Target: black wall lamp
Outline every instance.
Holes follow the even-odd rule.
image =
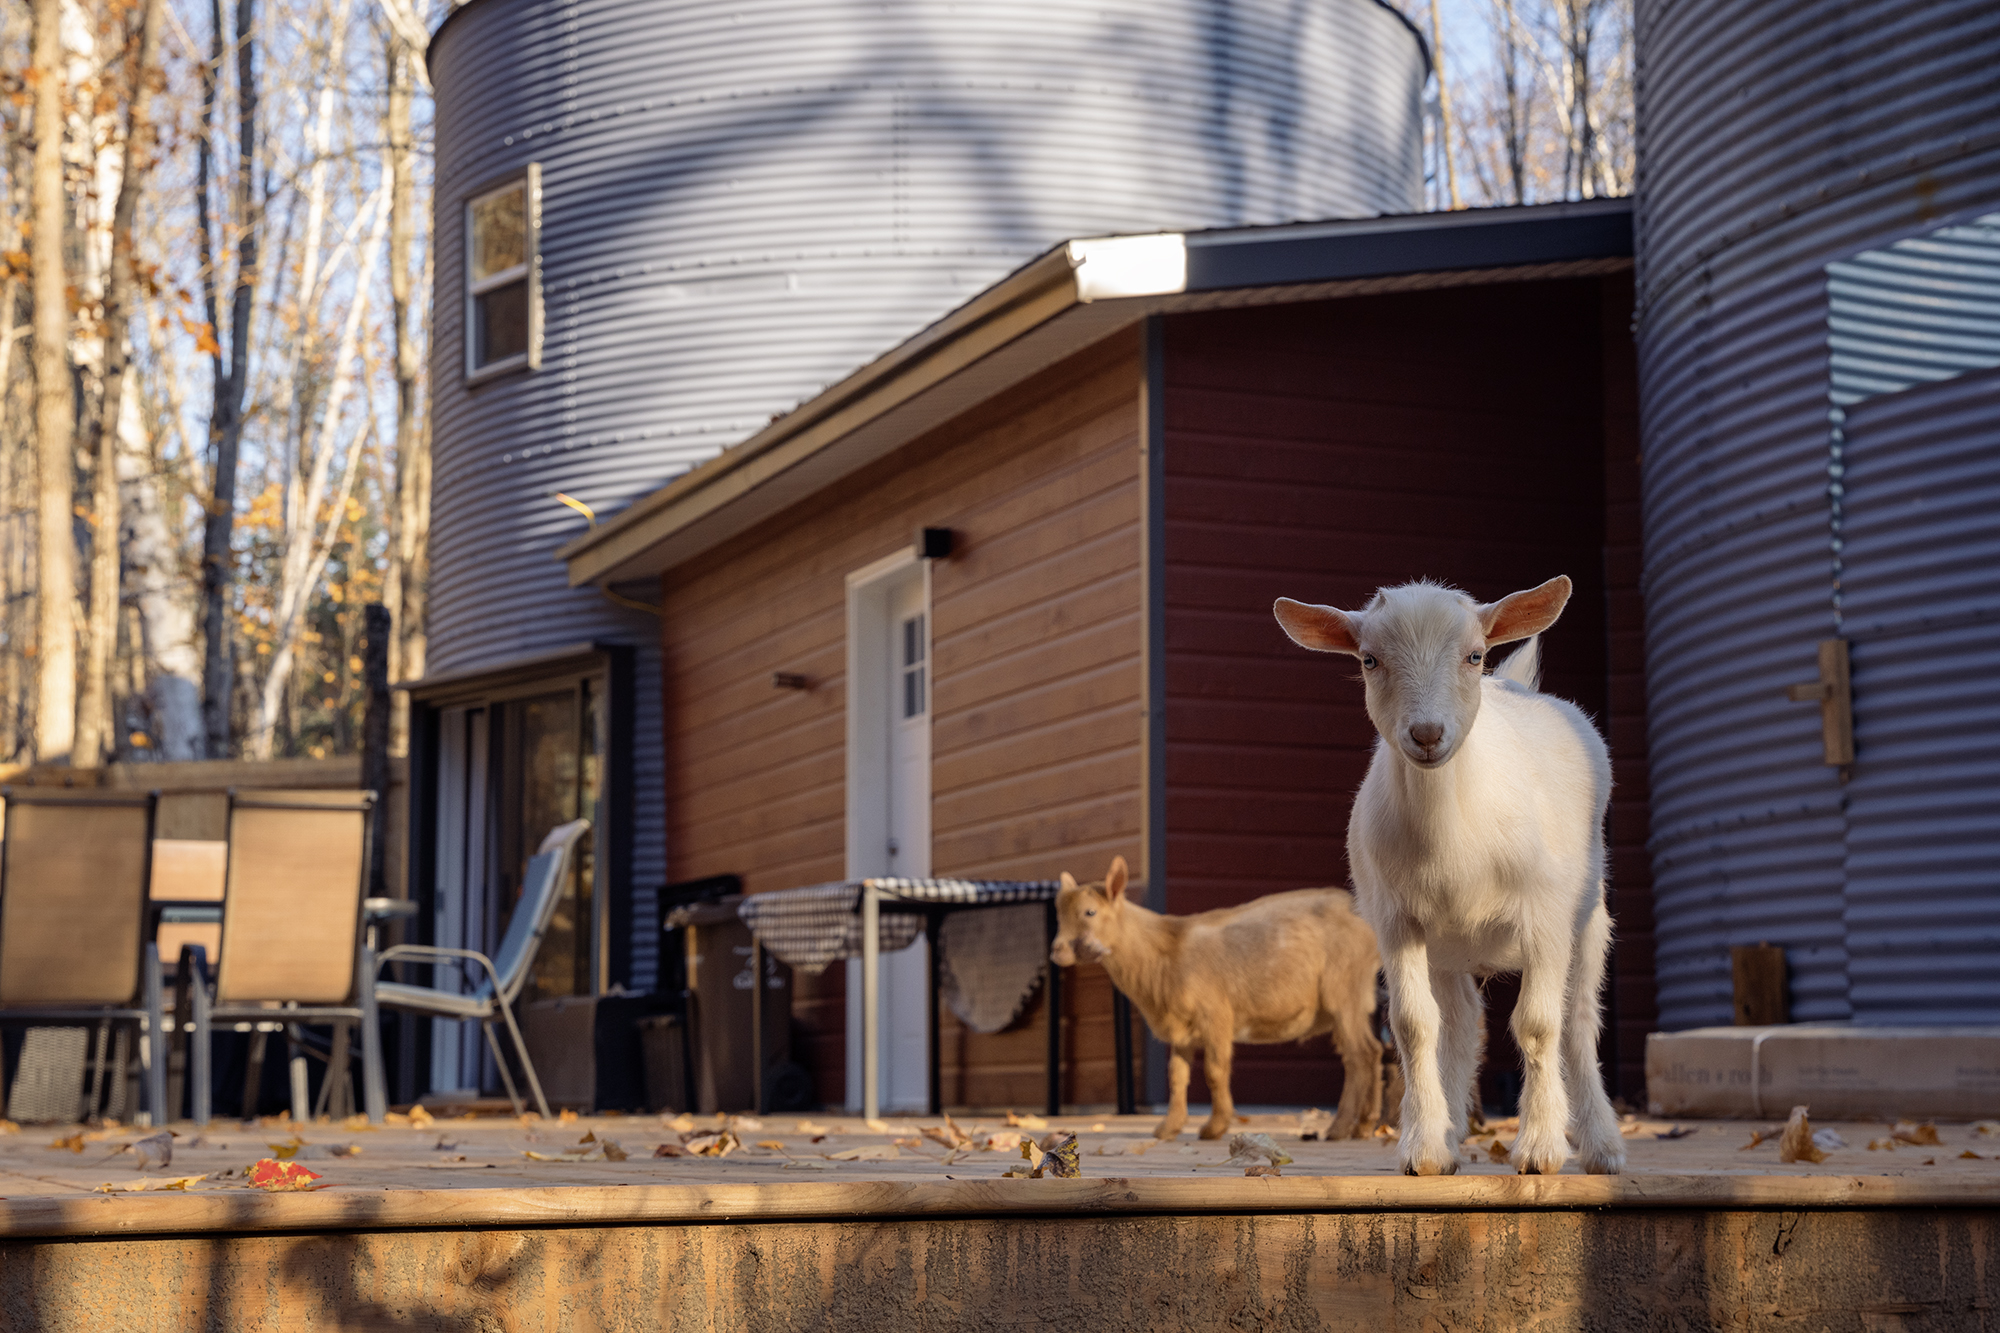
[[[947,527],[925,527],[920,530],[918,546],[921,558],[928,560],[942,560],[950,557],[954,547],[954,530]]]

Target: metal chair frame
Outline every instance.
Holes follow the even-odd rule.
[[[139,949],[137,987],[140,1005],[17,1005],[0,1008],[0,1023],[30,1022],[87,1023],[134,1022],[148,1046],[150,1056],[143,1081],[146,1113],[152,1122],[163,1127],[171,1118],[165,1107],[167,1050],[161,967],[158,953],[146,927],[150,907],[146,889],[151,877],[151,850],[158,791],[128,797],[49,792],[9,787],[0,789],[0,797],[6,800],[5,825],[0,823],[0,902],[11,889],[13,841],[5,835],[17,804],[130,807],[143,804],[146,810],[146,851],[139,892]],[[102,1092],[103,1057],[101,1040],[91,1092],[95,1114],[95,1099]]]

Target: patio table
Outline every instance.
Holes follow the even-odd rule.
[[[879,978],[880,954],[908,947],[922,929],[930,942],[928,1001],[929,1110],[941,1112],[938,925],[946,913],[1038,902],[1045,904],[1048,936],[1052,944],[1057,930],[1055,902],[1060,882],[1049,880],[978,880],[949,877],[872,877],[755,894],[744,899],[737,910],[759,944],[792,966],[817,970],[830,962],[859,956],[862,964],[862,1103],[865,1118],[878,1118],[880,1051]],[[1060,968],[1045,963],[1047,994],[1047,1110],[1050,1115],[1060,1111]],[[1114,993],[1119,1105],[1122,1112],[1132,1104],[1129,1010],[1124,995]]]

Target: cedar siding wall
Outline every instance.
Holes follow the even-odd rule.
[[[1624,399],[1613,412],[1604,401],[1605,284],[1587,279],[1501,284],[1172,317],[1166,328],[1168,905],[1175,913],[1206,910],[1286,888],[1348,884],[1343,834],[1374,740],[1354,662],[1295,648],[1269,610],[1278,595],[1354,608],[1379,586],[1429,576],[1489,599],[1567,572],[1578,586],[1562,621],[1544,640],[1545,686],[1623,731],[1632,706],[1629,679],[1615,720],[1608,707],[1607,611],[1628,632],[1636,587],[1611,604],[1605,578],[1606,429],[1616,421],[1624,458],[1632,453],[1629,348],[1616,386]],[[1329,1102],[1339,1091],[1338,1062],[1323,1038],[1298,1047],[1242,1047],[1236,1055],[1235,1094],[1240,1102]],[[1519,1062],[1503,1026],[1512,991],[1495,984],[1487,1098],[1508,1098]]]
[[[949,526],[958,534],[955,555],[932,568],[933,872],[977,877],[1047,878],[1066,868],[1093,877],[1115,853],[1136,861],[1140,826],[1138,360],[1136,336],[1082,354],[665,577],[663,604],[670,867],[673,880],[734,871],[752,894],[845,876],[845,575],[909,544],[919,526]],[[947,1104],[1036,1106],[1042,1100],[1044,1034],[1040,997],[1020,1024],[991,1037],[963,1032],[945,1009],[942,1083]],[[1065,976],[1067,1100],[1099,1103],[1111,1099],[1110,988],[1100,968],[1078,967]],[[794,1031],[823,1103],[845,1100],[844,975],[838,964],[819,978],[799,978]],[[800,672],[815,682],[808,692],[774,690],[772,672]]]

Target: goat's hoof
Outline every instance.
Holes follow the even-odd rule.
[[[1456,1174],[1459,1166],[1457,1160],[1448,1158],[1440,1162],[1409,1162],[1404,1165],[1404,1174],[1411,1176],[1447,1176]]]
[[[1617,1175],[1622,1173],[1626,1159],[1622,1151],[1608,1152],[1585,1153],[1582,1160],[1582,1165],[1585,1172],[1592,1175]]]
[[[1222,1122],[1210,1121],[1203,1126],[1199,1133],[1199,1137],[1204,1140],[1213,1140],[1220,1139],[1232,1129],[1229,1121]]]
[[[1183,1126],[1178,1124],[1171,1125],[1163,1124],[1155,1128],[1153,1136],[1156,1140],[1165,1141],[1171,1141],[1177,1138]]]

